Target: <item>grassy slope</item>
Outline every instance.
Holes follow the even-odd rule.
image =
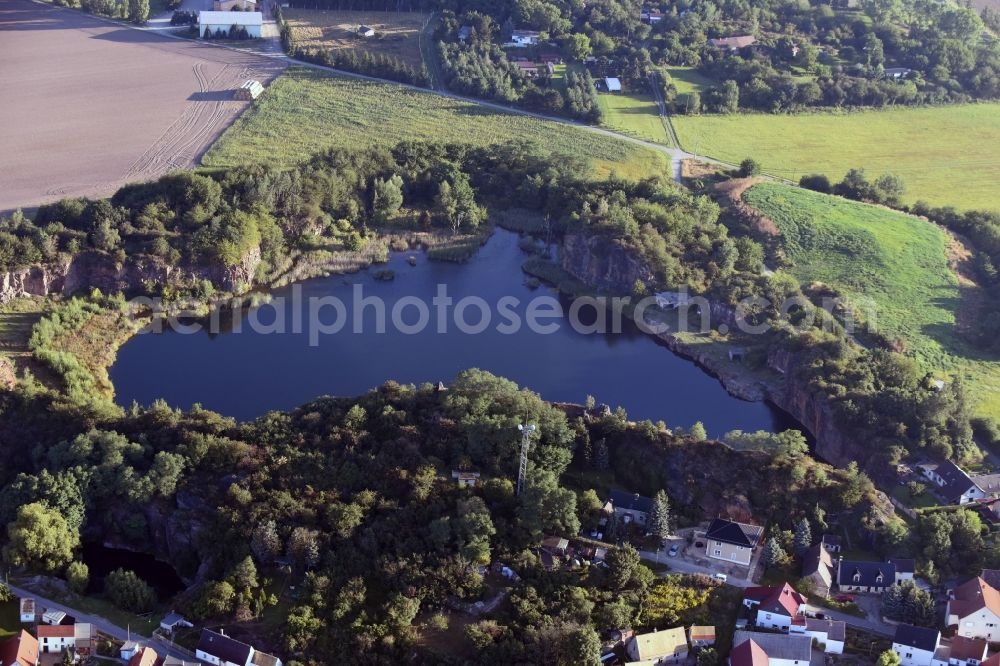
[[[872,177],[890,171],[903,177],[908,187],[907,200],[922,199],[936,205],[953,205],[962,209],[1000,209],[1000,190],[995,186],[1000,174],[1000,161],[995,154],[1000,141],[1000,104],[977,104],[926,108],[913,108],[838,114],[820,113],[797,115],[754,114],[727,116],[674,116],[673,123],[685,150],[736,163],[749,156],[757,158],[769,173],[795,181],[805,173],[824,173],[837,181],[852,167],[864,167]]]
[[[958,281],[949,266],[946,256],[947,237],[941,229],[924,221],[884,209],[774,183],[764,183],[753,187],[745,195],[746,201],[775,221],[781,232],[786,250],[794,265],[789,271],[803,283],[818,281],[835,286],[854,300],[869,299],[875,309],[877,328],[889,337],[904,339],[909,353],[928,369],[947,374],[961,374],[967,381],[971,392],[980,400],[979,411],[1000,415],[1000,360],[980,358],[955,335],[956,314],[961,298]]]
[[[604,115],[602,125],[610,129],[645,140],[666,145],[671,144],[659,115],[659,109],[651,94],[645,93],[630,93],[628,94],[599,94],[598,98]]]
[[[597,173],[603,176],[613,171],[625,176],[638,177],[670,170],[666,155],[615,138],[596,135],[565,125],[497,111],[473,104],[413,90],[392,84],[371,82],[332,75],[304,68],[291,68],[269,87],[265,93],[208,151],[201,162],[207,167],[221,167],[254,162],[290,165],[326,147],[361,147],[372,145],[393,145],[402,140],[440,140],[485,145],[514,140],[531,140],[546,149],[591,158]]]
[[[686,66],[672,66],[667,68],[673,82],[678,92],[678,97],[684,99],[691,92],[695,91],[702,93],[707,90],[716,86],[717,82],[699,73],[695,68]]]

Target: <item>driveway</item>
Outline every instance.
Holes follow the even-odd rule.
[[[869,616],[865,618],[861,618],[854,615],[818,606],[806,606],[808,612],[824,614],[828,619],[843,621],[848,625],[867,632],[889,637],[894,637],[896,626],[882,622],[879,611],[879,601],[877,596],[869,596],[856,594],[856,602]]]

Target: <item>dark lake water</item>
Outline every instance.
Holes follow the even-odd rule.
[[[155,590],[160,600],[168,599],[185,589],[185,585],[174,569],[169,565],[156,559],[152,555],[121,549],[106,547],[99,543],[90,542],[82,545],[82,559],[88,566],[90,575],[88,593],[99,593],[103,591],[105,577],[114,570],[121,568],[133,571]]]
[[[147,404],[160,397],[174,406],[188,408],[194,403],[240,419],[250,419],[271,410],[292,408],[321,395],[353,396],[391,379],[404,383],[448,381],[463,369],[478,367],[506,377],[554,401],[583,402],[588,394],[613,407],[622,405],[631,417],[688,426],[700,420],[714,437],[732,429],[752,430],[797,427],[785,414],[766,404],[742,401],[727,394],[719,382],[692,363],[673,354],[665,346],[628,324],[619,334],[584,334],[563,323],[550,335],[522,326],[514,332],[497,329],[509,321],[496,306],[504,296],[520,299],[520,306],[509,308],[525,322],[530,299],[555,294],[549,288],[529,289],[520,268],[526,256],[518,247],[518,235],[500,229],[472,260],[464,264],[430,261],[420,252],[393,254],[388,265],[376,266],[361,273],[309,280],[296,286],[304,299],[333,296],[345,303],[346,325],[339,333],[318,336],[318,345],[311,345],[308,323],[297,333],[292,323],[308,318],[309,304],[303,305],[301,319],[287,300],[280,316],[274,303],[244,314],[241,332],[183,334],[175,331],[137,335],[122,347],[110,372],[120,405]],[[444,333],[438,331],[438,314],[431,301],[443,284],[456,305],[465,297],[482,297],[492,307],[492,322],[479,334],[462,333],[449,313]],[[413,335],[392,325],[392,307],[415,296],[428,304],[430,326]],[[377,296],[385,301],[387,325],[383,333],[376,332],[376,308],[366,308],[362,335],[354,332],[355,285],[361,285],[364,297]],[[284,324],[286,333],[253,332],[246,317],[274,326]],[[403,323],[413,325],[420,319],[417,306],[410,304],[401,310]],[[463,320],[474,325],[480,321],[481,312],[468,306]],[[294,294],[292,286],[274,291],[275,304]],[[329,325],[337,319],[333,307],[326,307],[320,318]],[[378,270],[395,270],[395,281],[379,281]]]

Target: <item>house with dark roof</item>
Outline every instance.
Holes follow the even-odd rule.
[[[195,654],[196,658],[215,666],[253,666],[258,663],[255,658],[258,654],[252,646],[227,636],[223,633],[219,633],[205,629],[202,633]],[[281,666],[281,661],[269,655],[261,655],[274,661],[268,661],[268,666]]]
[[[0,645],[0,663],[4,666],[37,666],[39,659],[39,648],[37,639],[26,631],[22,630],[19,634],[8,639]]]
[[[823,597],[829,597],[833,586],[834,565],[832,555],[822,544],[817,544],[808,549],[803,557],[802,578],[810,581],[815,592]]]
[[[716,518],[710,524],[705,534],[706,544],[706,555],[712,558],[749,566],[751,562],[754,550],[759,543],[763,531],[763,527]]]
[[[957,635],[969,638],[982,639],[991,642],[1000,641],[1000,593],[980,576],[961,585],[954,590],[946,607],[945,622],[946,626],[955,628]]]
[[[624,491],[612,490],[609,495],[609,499],[604,508],[605,512],[612,513],[616,519],[626,524],[633,523],[645,527],[654,504],[652,499],[635,493],[629,493]]]
[[[986,493],[973,481],[969,475],[951,461],[946,460],[939,463],[925,463],[918,466],[924,476],[934,483],[938,492],[948,504],[966,504],[978,499],[986,498]]]
[[[756,607],[756,626],[763,628],[784,631],[788,631],[794,622],[804,623],[801,611],[801,606],[807,603],[807,599],[788,584],[767,588],[750,588],[747,592],[750,597],[744,596],[744,604],[751,608]]]
[[[940,632],[934,629],[904,624],[900,624],[896,629],[893,641],[892,649],[900,658],[901,666],[931,666],[941,641]]]
[[[828,534],[824,534],[822,537],[821,543],[825,549],[831,553],[839,553],[842,548],[842,540],[840,536]]]
[[[887,562],[894,565],[896,570],[896,582],[900,583],[907,580],[912,581],[915,575],[915,560],[907,558],[889,558]]]
[[[838,562],[837,586],[843,592],[880,593],[888,587],[896,584],[896,570],[895,565],[888,563],[854,561],[841,558]]]

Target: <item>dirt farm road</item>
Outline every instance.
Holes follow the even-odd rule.
[[[3,122],[0,126],[0,211],[34,206],[68,196],[107,196],[124,183],[155,178],[173,169],[192,167],[223,130],[249,105],[232,99],[231,91],[249,77],[268,82],[286,67],[283,60],[164,36],[98,20],[83,13],[24,0],[6,0],[0,4],[0,38],[5,58],[0,59],[0,81],[5,82]]]

